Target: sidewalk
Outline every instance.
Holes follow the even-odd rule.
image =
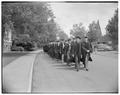
[[[93,52],[93,55],[99,55],[109,57],[114,58],[118,58],[119,53],[117,52],[119,51],[96,51],[98,52]]]
[[[28,54],[21,57],[16,60],[15,60],[4,68],[3,69],[3,74],[2,78],[4,79],[2,79],[3,85],[3,89],[7,92],[9,92],[14,93],[12,92],[18,93],[22,92],[23,93],[31,92],[31,88],[32,74],[33,65],[37,54],[43,50],[36,50],[38,51],[33,51]]]

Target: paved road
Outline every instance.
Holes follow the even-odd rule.
[[[62,93],[69,92],[76,92],[74,93],[81,92],[117,92],[118,88],[118,58],[116,57],[106,56],[102,53],[102,55],[98,54],[93,54],[92,57],[94,61],[89,63],[89,71],[87,72],[81,69],[79,72],[75,72],[77,71],[72,67],[67,66],[65,63],[61,63],[60,61],[54,60],[51,58],[46,54],[42,52],[37,57],[34,66],[33,73],[32,88],[32,92],[35,93],[35,92],[40,93],[61,92],[59,93],[64,92]]]

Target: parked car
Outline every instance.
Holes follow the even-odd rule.
[[[113,50],[112,46],[110,46],[106,44],[98,44],[97,46],[97,50],[100,51],[109,51]]]
[[[27,39],[25,40],[18,39],[16,40],[17,39],[13,40],[13,43],[11,49],[13,51],[33,51],[35,47],[33,42]]]
[[[24,51],[24,48],[20,46],[12,46],[11,49],[11,51]]]

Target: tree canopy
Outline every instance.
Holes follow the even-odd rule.
[[[118,10],[119,9],[115,10],[115,13],[113,17],[108,21],[108,25],[106,27],[107,34],[111,39],[114,45],[118,45]]]
[[[89,23],[89,30],[87,34],[88,37],[91,42],[94,42],[99,41],[102,35],[101,30],[99,23],[99,21],[95,22],[94,20],[90,25]]]
[[[44,43],[49,41],[53,41],[56,40],[56,35],[57,31],[58,31],[56,22],[54,20],[54,15],[51,9],[49,4],[44,2],[39,2],[41,3],[36,2],[20,3],[7,3],[3,2],[2,5],[2,30],[3,36],[5,31],[6,26],[5,25],[7,24],[11,26],[12,32],[12,37],[14,40],[14,37],[19,37],[19,35],[24,34],[28,34],[32,40],[37,42],[40,43]]]
[[[71,29],[70,34],[75,37],[76,36],[80,36],[82,39],[86,34],[87,33],[85,29],[85,28],[82,23],[78,23],[80,24],[75,24],[73,25],[73,29]]]

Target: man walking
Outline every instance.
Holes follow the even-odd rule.
[[[92,46],[90,42],[88,41],[88,37],[85,37],[85,41],[83,42],[82,43],[82,49],[81,47],[82,51],[82,59],[84,66],[84,67],[86,70],[87,72],[88,70],[88,64],[84,61],[86,61],[87,53],[88,55],[88,60],[91,61],[92,61],[91,56],[90,58],[90,54],[92,51]]]
[[[62,63],[64,62],[64,49],[65,45],[64,44],[64,40],[61,40],[60,47],[60,51]]]
[[[74,46],[75,50],[74,48],[75,60],[75,67],[77,70],[78,72],[80,68],[80,64],[81,54],[81,39],[78,35],[76,38],[75,48]]]

